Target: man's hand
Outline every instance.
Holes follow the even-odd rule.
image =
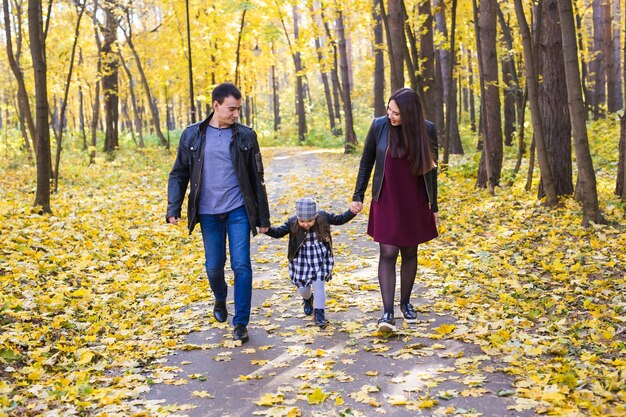
[[[263,234],[267,233],[267,232],[269,229],[269,227],[259,227],[259,232]]]
[[[174,225],[178,225],[180,218],[178,218],[173,216],[169,216],[167,219],[167,222],[172,224]]]

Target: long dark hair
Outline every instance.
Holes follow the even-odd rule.
[[[422,175],[428,172],[436,166],[436,162],[426,126],[421,104],[418,94],[410,88],[401,88],[390,97],[389,102],[393,100],[397,105],[400,111],[401,125],[397,126],[389,125],[389,134],[390,148],[393,157],[405,157],[410,161],[413,174],[418,175]]]
[[[317,216],[315,224],[308,230],[316,232],[317,238],[323,242],[330,242],[330,226],[325,217],[321,216]],[[300,232],[306,231],[306,229],[302,228],[296,218],[295,222],[292,224],[291,231],[292,233],[297,235]]]

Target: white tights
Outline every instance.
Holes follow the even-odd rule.
[[[303,298],[304,299],[308,300],[312,294],[315,294],[314,303],[314,309],[324,309],[325,307],[326,294],[325,287],[325,280],[319,280],[313,281],[311,286],[302,287],[298,288],[298,291]]]

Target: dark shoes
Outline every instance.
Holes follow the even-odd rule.
[[[234,327],[233,334],[235,340],[238,340],[242,342],[242,343],[246,343],[249,339],[247,328],[245,325],[239,324]]]
[[[224,322],[227,320],[228,314],[226,307],[226,301],[224,300],[220,301],[216,299],[214,307],[213,314],[215,318],[218,322]]]
[[[383,333],[388,333],[395,332],[396,330],[394,315],[393,313],[384,313],[380,320],[378,322],[378,330]]]
[[[304,306],[304,314],[307,315],[307,316],[312,314],[313,310],[313,293],[309,299],[305,299],[303,300]]]
[[[414,310],[412,305],[409,303],[405,303],[407,304],[400,304],[400,309],[403,315],[404,319],[405,322],[410,323],[416,323],[417,321],[417,314]]]
[[[314,309],[314,321],[315,325],[316,325],[322,329],[326,327],[328,323],[325,318],[325,313],[324,309]]]

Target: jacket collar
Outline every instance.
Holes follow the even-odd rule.
[[[214,112],[211,112],[208,117],[201,122],[200,121],[199,130],[201,134],[205,133],[208,126],[211,118],[214,116]],[[231,127],[233,130],[233,135],[235,135],[239,132],[240,128],[239,127],[240,123],[239,122],[235,122]]]

